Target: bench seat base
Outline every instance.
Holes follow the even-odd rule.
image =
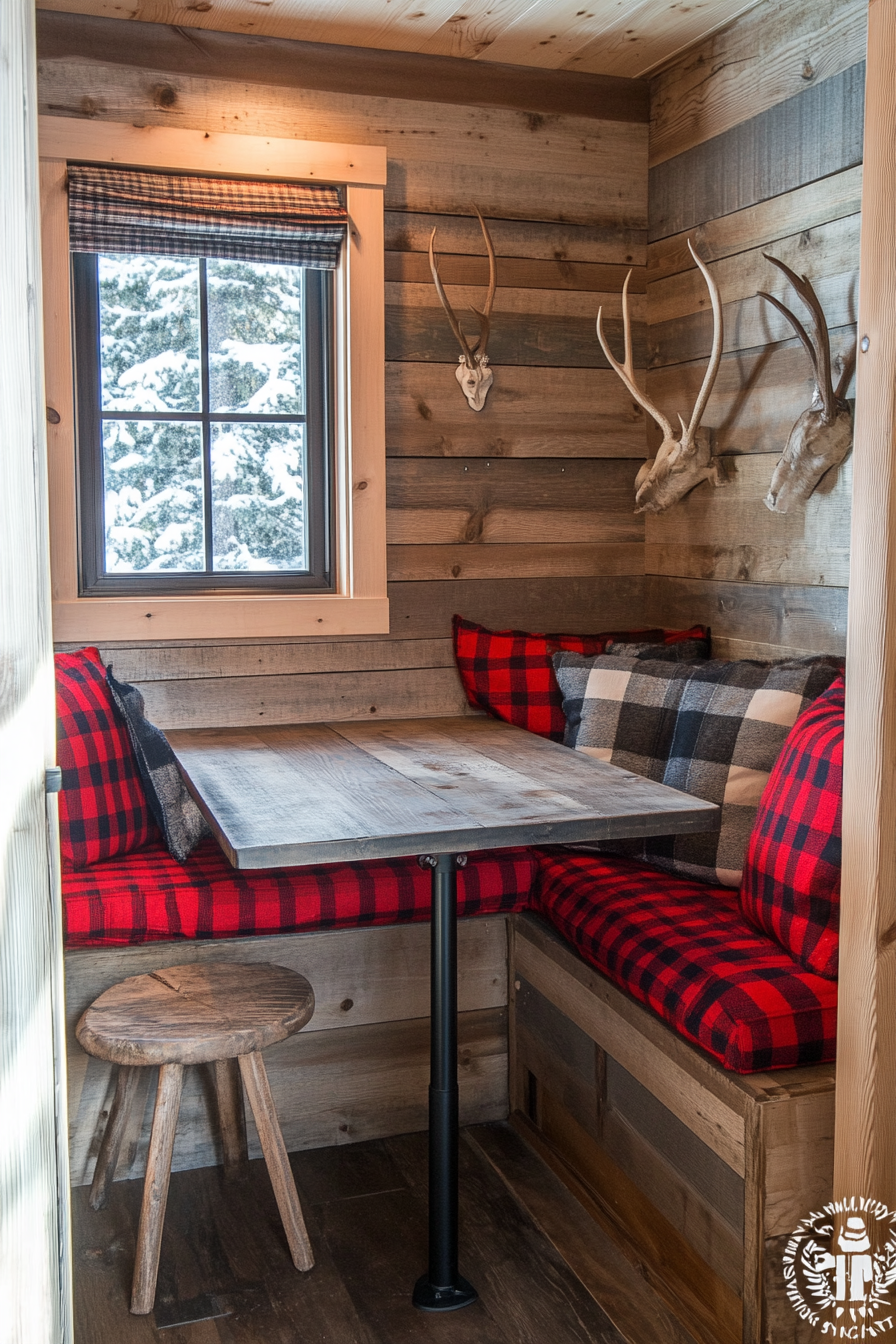
[[[510,1012],[510,1106],[521,1128],[640,1268],[645,1278],[700,1344],[805,1344],[815,1337],[786,1300],[780,1253],[800,1221],[832,1197],[835,1069],[829,1064],[743,1076],[724,1070],[589,965],[538,916],[523,913],[512,920]]]

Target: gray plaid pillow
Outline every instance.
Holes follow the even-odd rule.
[[[173,753],[163,732],[145,717],[144,700],[138,688],[114,679],[111,665],[106,668],[106,679],[111,693],[127,725],[148,803],[173,857],[182,862],[187,858],[201,838],[211,833],[206,821],[186,787]]]
[[[739,887],[746,848],[762,792],[788,733],[801,711],[827,689],[841,668],[834,658],[808,658],[770,664],[750,661],[682,663],[560,653],[553,660],[567,719],[565,743],[579,751],[722,806],[719,832],[648,838],[612,848],[677,874],[730,887]]]

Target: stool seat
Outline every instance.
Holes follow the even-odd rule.
[[[103,1207],[114,1176],[130,1110],[138,1090],[138,1068],[160,1066],[138,1234],[131,1304],[133,1314],[147,1315],[153,1306],[176,1127],[186,1064],[212,1064],[226,1176],[244,1174],[248,1157],[242,1088],[247,1093],[293,1261],[300,1271],[313,1267],[313,1255],[260,1050],[297,1032],[314,1013],[314,993],[306,978],[289,969],[266,963],[205,962],[172,967],[127,979],[101,994],[82,1015],[75,1036],[87,1053],[119,1065],[115,1095],[97,1158],[89,1201],[94,1210]]]
[[[120,1065],[150,1066],[170,1063],[195,1064],[227,1059],[261,1050],[292,1035],[303,1027],[314,1012],[314,995],[308,980],[290,969],[266,963],[191,963],[129,978],[103,992],[83,1014],[76,1029],[77,1040],[88,1053]]]

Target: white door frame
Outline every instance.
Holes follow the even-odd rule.
[[[71,1344],[71,1260],[62,1015],[62,938],[56,805],[46,794],[46,770],[55,760],[55,722],[47,522],[46,460],[40,270],[35,17],[33,0],[2,0],[0,7],[0,383],[0,857],[0,1340],[5,1344]]]

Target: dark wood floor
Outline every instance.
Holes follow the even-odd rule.
[[[264,1164],[253,1161],[246,1182],[225,1185],[220,1168],[178,1173],[172,1177],[154,1317],[130,1316],[128,1304],[142,1182],[117,1182],[105,1211],[89,1211],[86,1187],[74,1191],[76,1344],[135,1344],[157,1338],[164,1344],[396,1344],[433,1339],[441,1344],[625,1344],[625,1339],[537,1225],[495,1163],[495,1155],[519,1166],[521,1141],[507,1126],[493,1126],[464,1137],[461,1144],[461,1271],[476,1284],[481,1300],[467,1310],[437,1316],[420,1313],[410,1303],[410,1288],[426,1264],[426,1138],[424,1134],[291,1155],[316,1257],[315,1269],[303,1276],[292,1268]]]

